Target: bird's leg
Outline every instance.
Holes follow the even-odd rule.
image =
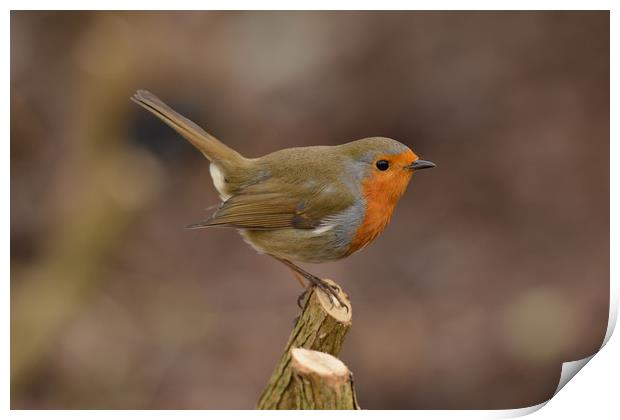
[[[300,309],[302,309],[305,305],[305,300],[310,289],[310,288],[305,282],[304,278],[301,274],[296,271],[291,269],[292,272],[294,276],[300,284],[304,290],[298,297],[297,300],[297,304]]]
[[[292,272],[296,279],[299,283],[303,289],[307,289],[308,286],[306,284],[304,280],[304,278],[300,273],[296,271],[291,269]]]
[[[304,302],[308,292],[309,288],[306,284],[303,276],[298,272],[292,269],[291,270],[294,276],[304,290],[298,297],[297,300],[297,304],[300,309],[303,309],[304,305]]]
[[[288,260],[276,257],[274,257],[310,282],[310,287],[316,287],[324,291],[328,296],[332,297],[342,306],[348,310],[348,308],[341,299],[338,293],[340,292],[339,288],[308,272],[299,267]],[[303,294],[298,298],[298,304],[301,308],[301,303],[305,297],[309,289],[309,286]]]

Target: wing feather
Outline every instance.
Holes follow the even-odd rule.
[[[223,227],[229,227],[253,230],[266,230],[290,228],[305,229],[313,229],[320,225],[322,220],[347,208],[353,203],[353,197],[348,193],[342,193],[343,189],[321,187],[314,184],[305,184],[285,185],[269,181],[254,185],[233,196],[223,203],[207,220],[188,226],[188,228]]]

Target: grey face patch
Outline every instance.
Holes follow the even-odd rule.
[[[368,162],[357,160],[349,160],[346,164],[346,169],[343,174],[342,179],[345,183],[348,189],[358,194],[361,192],[361,186],[363,181],[366,177],[370,171],[371,167]]]

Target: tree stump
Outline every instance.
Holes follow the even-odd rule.
[[[294,347],[291,351],[291,366],[293,371],[294,393],[296,397],[295,408],[302,409],[359,409],[354,387],[352,374],[343,362],[331,355],[321,352]]]
[[[292,362],[291,349],[304,349],[313,350],[335,356],[339,353],[346,334],[351,327],[352,313],[351,305],[348,297],[336,283],[330,280],[326,280],[339,288],[339,296],[346,306],[342,307],[335,299],[320,290],[313,288],[287,342],[284,352],[257,404],[257,409],[294,409],[311,408],[311,404],[316,408],[330,408],[325,406],[341,400],[329,399],[320,404],[314,399],[310,400],[305,391],[322,389],[330,395],[336,392],[322,386],[332,382],[320,382],[314,375],[310,380],[305,370],[294,371]],[[357,402],[349,402],[349,408],[357,407]],[[350,396],[353,401],[354,392],[350,391]],[[345,408],[343,403],[341,407],[330,407],[333,408]],[[336,359],[340,363],[346,368],[343,363]],[[299,368],[300,364],[294,365]]]

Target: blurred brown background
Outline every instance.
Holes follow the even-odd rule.
[[[340,262],[308,267],[317,274],[337,279],[352,297],[355,321],[340,358],[354,371],[361,405],[365,408],[515,408],[536,404],[551,396],[559,379],[561,362],[588,356],[600,347],[607,323],[609,272],[609,12],[182,12],[12,12],[11,21],[11,324],[12,408],[252,408],[279,357],[292,326],[299,286],[284,266],[251,250],[233,230],[184,231],[183,226],[205,217],[205,208],[219,203],[203,157],[165,125],[128,100],[137,88],[149,89],[245,155],[258,156],[284,147],[340,143],[377,134],[399,139],[439,167],[416,175],[385,233],[366,250]]]

